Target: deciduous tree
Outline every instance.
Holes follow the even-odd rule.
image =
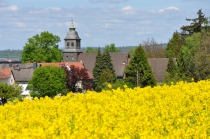
[[[34,72],[32,78],[29,82],[29,89],[32,91],[31,96],[33,97],[37,96],[38,97],[42,97],[46,96],[53,97],[58,94],[60,93],[64,93],[65,89],[66,89],[65,82],[65,73],[63,69],[59,67],[51,66],[45,66],[41,67],[38,67]]]
[[[0,83],[0,96],[1,100],[0,103],[4,104],[8,99],[11,99],[15,97],[19,97],[21,93],[22,89],[18,84],[9,85],[5,83]]]
[[[63,68],[66,74],[66,85],[69,91],[75,92],[89,89],[89,90],[91,89],[91,85],[90,78],[88,72],[89,71],[85,68],[80,68],[73,65],[72,65],[69,67],[64,66],[61,68]],[[80,86],[78,87],[77,85],[81,85],[81,88]]]
[[[163,46],[159,45],[155,40],[154,38],[150,39],[146,40],[148,41],[143,41],[142,45],[145,50],[146,53],[148,58],[161,58],[165,57],[165,48],[164,50]]]
[[[114,53],[119,52],[121,51],[116,47],[114,43],[109,44],[111,45],[106,45],[103,51],[106,52],[116,52]]]
[[[97,53],[98,49],[96,48],[91,47],[87,47],[86,49],[86,53]]]
[[[47,32],[41,32],[41,34],[38,34],[28,39],[28,41],[25,45],[22,52],[22,62],[26,63],[27,62],[60,62],[62,59],[62,52],[58,47],[58,43],[61,41],[59,37],[50,33],[46,31]]]

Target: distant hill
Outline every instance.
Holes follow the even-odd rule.
[[[9,50],[0,50],[0,60],[5,59],[16,60],[20,60],[21,58],[21,52],[23,51],[19,50],[11,50],[7,49]]]
[[[0,61],[3,59],[17,60],[21,60],[21,56],[22,50],[12,50],[8,49],[6,50],[0,50]],[[138,46],[123,46],[119,47],[116,48],[119,48],[121,52],[128,52],[128,51],[131,47],[135,47],[134,48]],[[167,43],[164,43],[160,44],[161,46],[166,47],[167,45]],[[82,50],[85,54],[86,48],[86,47],[82,47]],[[103,51],[103,48],[105,47],[101,47],[101,51]],[[63,50],[64,50],[64,47],[59,48]],[[99,47],[92,47],[97,49]]]

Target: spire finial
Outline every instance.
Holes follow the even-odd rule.
[[[72,22],[70,26],[70,28],[75,29],[73,22],[73,19],[71,20]]]

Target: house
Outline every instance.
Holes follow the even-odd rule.
[[[73,22],[72,22],[70,26],[69,31],[67,34],[65,40],[64,38],[65,44],[65,48],[63,51],[63,61],[66,62],[81,62],[83,63],[85,68],[87,68],[91,75],[93,76],[93,67],[94,69],[97,53],[83,53],[81,49],[81,41],[74,25]],[[110,53],[111,59],[114,67],[115,73],[118,79],[123,79],[125,78],[125,74],[124,74],[126,66],[129,64],[130,58],[129,54],[127,53]],[[167,67],[168,62],[168,58],[149,58],[148,60],[149,64],[151,67],[154,74],[155,78],[157,82],[163,82],[165,78],[165,74]]]
[[[13,73],[11,69],[0,69],[0,82],[3,83],[8,83],[6,84],[12,85],[16,82],[15,81]]]
[[[169,59],[167,58],[148,58],[148,62],[150,66],[151,67],[155,78],[158,83],[163,82],[165,80],[165,76],[168,63]]]
[[[63,51],[63,61],[66,62],[81,62],[83,63],[85,68],[90,72],[91,76],[93,76],[93,69],[95,64],[96,58],[97,53],[83,53],[81,49],[81,41],[74,25],[73,22],[72,22],[70,26],[69,31],[66,36],[65,40],[64,38],[65,44],[65,48]],[[111,59],[115,70],[115,74],[116,74],[118,79],[124,79],[124,70],[128,63],[130,58],[128,53],[110,53]]]
[[[110,53],[111,58],[115,72],[116,75],[118,79],[124,79],[125,75],[124,74],[125,69],[128,64],[130,57],[128,53]],[[84,65],[93,76],[93,67],[94,69],[97,53],[81,53],[78,57],[78,61],[82,61],[84,64]]]
[[[53,62],[55,63],[51,62],[53,63],[38,63],[38,66],[53,66],[60,67],[65,66],[70,67],[74,65],[74,66],[80,68],[78,69],[85,68],[86,68],[82,62]],[[93,77],[91,73],[89,71],[88,69],[88,71],[89,79],[93,79]]]
[[[29,63],[25,64],[13,64],[12,66],[12,70],[14,74],[15,78],[15,81],[21,84],[27,84],[30,79],[32,78],[34,70],[37,68],[37,63]]]
[[[80,69],[85,68],[83,62],[57,62],[53,63],[38,63],[39,66],[53,66],[60,67],[64,66],[68,68],[70,70],[71,70],[71,66],[74,66]],[[88,78],[89,78],[88,82],[89,86],[93,87],[92,86],[92,81],[93,77],[91,73],[88,71]],[[79,90],[83,90],[82,81],[78,81],[76,84],[76,89]]]
[[[32,78],[34,70],[36,69],[38,65],[36,64],[38,63],[31,63],[23,64],[19,62],[5,62],[7,63],[3,62],[5,63],[0,63],[0,69],[10,69],[12,71],[14,78],[15,82],[17,82],[21,84],[27,84],[30,79]]]

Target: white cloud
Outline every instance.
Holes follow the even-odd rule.
[[[64,39],[69,29],[72,18],[73,20],[78,34],[82,40],[82,47],[91,46],[99,46],[103,47],[107,44],[114,42],[117,46],[121,46],[138,45],[142,41],[152,37],[158,42],[167,42],[172,35],[175,30],[179,30],[179,25],[184,25],[186,14],[166,12],[166,14],[158,14],[158,11],[154,12],[150,10],[144,10],[132,7],[132,5],[121,7],[113,5],[111,6],[107,5],[103,7],[90,7],[62,8],[55,7],[47,8],[21,8],[15,12],[0,12],[1,20],[0,25],[2,38],[6,36],[6,35],[16,39],[13,41],[8,41],[6,38],[4,41],[0,41],[0,46],[10,46],[10,49],[21,49],[24,45],[28,38],[40,33],[43,31],[48,31],[54,34],[59,36],[61,39],[60,47],[64,47]],[[175,8],[166,8],[162,11],[173,9]],[[179,22],[183,20],[181,23]]]
[[[16,5],[12,5],[8,7],[9,10],[14,11],[18,10],[18,7]]]
[[[104,23],[104,27],[107,28],[108,28],[112,25],[108,23]]]
[[[124,7],[121,9],[124,13],[128,15],[135,14],[135,12],[131,6],[128,6]]]
[[[91,35],[87,33],[86,32],[85,37],[89,38],[90,36]]]
[[[163,9],[161,9],[157,12],[161,13],[167,11],[176,10],[174,11],[179,11],[179,9],[178,8],[174,6],[171,6]]]
[[[131,10],[134,9],[130,6],[125,6],[127,7],[123,7],[122,10],[127,11],[127,10]]]
[[[88,0],[92,3],[116,3],[127,2],[129,0]]]
[[[32,9],[28,12],[31,14],[44,14],[52,12],[58,12],[62,9],[58,7],[51,7],[49,8],[42,8]]]
[[[60,11],[62,9],[58,7],[50,7],[52,8],[48,8],[56,11]]]
[[[0,7],[0,11],[17,11],[18,9],[19,8],[15,5],[10,5],[12,6],[8,6]]]
[[[16,22],[15,24],[19,27],[26,27],[26,25],[24,23],[20,22]]]

